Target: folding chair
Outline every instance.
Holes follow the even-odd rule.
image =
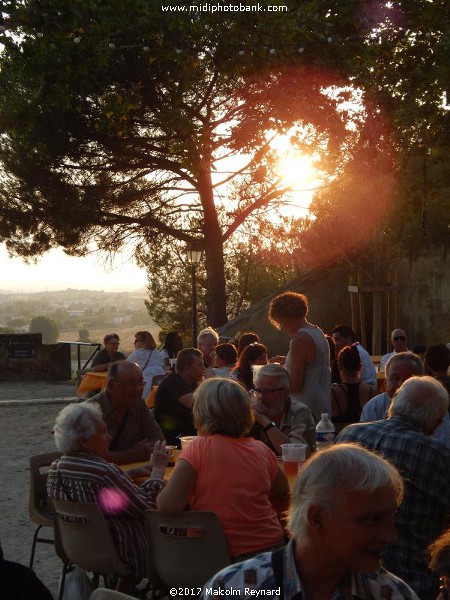
[[[68,560],[64,564],[60,588],[59,600],[62,600],[66,575],[72,564],[78,566],[87,571],[102,575],[107,586],[107,575],[128,575],[127,566],[119,559],[106,521],[100,509],[96,503],[81,503],[52,500],[55,517],[55,533]]]
[[[148,546],[148,577],[154,589],[165,595],[169,587],[201,588],[215,573],[231,563],[228,548],[222,528],[216,514],[212,512],[196,511],[188,511],[175,515],[163,516],[158,511],[149,510],[145,512]]]
[[[30,473],[29,504],[29,516],[38,526],[34,534],[32,544],[29,567],[33,568],[36,546],[38,542],[49,544],[54,544],[54,538],[39,537],[39,533],[42,527],[54,528],[53,511],[47,495],[47,480],[48,468],[53,461],[61,457],[61,453],[56,451],[30,457],[29,461]]]

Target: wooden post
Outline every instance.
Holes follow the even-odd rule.
[[[360,316],[360,339],[361,343],[365,348],[366,344],[366,325],[365,320],[364,299],[361,290],[362,286],[362,282],[360,273],[358,273],[357,276],[359,292],[358,293],[359,308]]]
[[[387,300],[386,323],[386,347],[385,345],[386,352],[390,352],[390,344],[391,322],[391,306],[394,292],[388,291],[387,294]],[[390,276],[389,281],[393,278]]]
[[[357,313],[356,300],[353,293],[351,292],[350,291],[350,295],[351,315],[352,329],[357,332],[358,324],[358,317]],[[353,286],[353,274],[349,274],[349,286]]]
[[[381,354],[381,312],[382,292],[373,292],[373,309],[372,350],[372,354]]]
[[[395,282],[394,303],[394,321],[392,329],[393,329],[399,326],[399,275],[398,271],[396,271],[395,276]]]

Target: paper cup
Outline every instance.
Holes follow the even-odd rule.
[[[169,460],[168,465],[170,466],[174,466],[175,462],[175,454],[178,449],[177,446],[173,445],[167,445],[166,447],[166,451],[169,457]]]
[[[182,450],[187,447],[192,440],[195,439],[196,436],[183,436],[180,438],[181,442],[181,450]]]
[[[306,444],[294,443],[288,444],[281,444],[283,466],[285,473],[289,476],[296,476],[298,471],[299,466],[305,461],[306,455]]]

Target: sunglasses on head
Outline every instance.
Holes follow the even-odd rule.
[[[403,341],[407,338],[404,336],[396,336],[392,338],[394,339],[392,340],[397,341]]]

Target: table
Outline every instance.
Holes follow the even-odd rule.
[[[121,469],[127,472],[135,468],[143,467],[144,466],[148,466],[149,461],[141,461],[143,462],[129,463],[131,464],[118,465]],[[167,482],[170,478],[176,466],[167,466],[165,473],[165,479]],[[142,483],[148,479],[148,477],[132,477],[133,482],[138,485]],[[174,450],[174,460],[175,464],[179,457],[182,450]]]
[[[96,372],[93,371],[83,374],[81,382],[77,390],[77,397],[84,397],[87,392],[105,388],[107,384],[107,371],[100,371]]]

